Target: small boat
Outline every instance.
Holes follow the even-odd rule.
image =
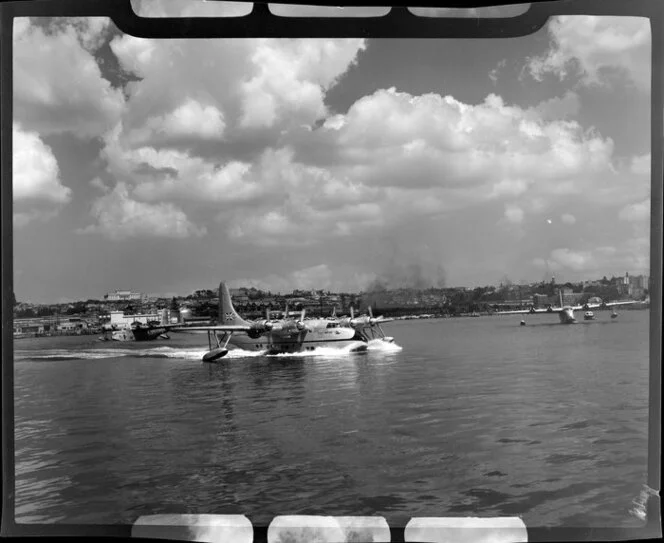
[[[521,327],[522,326],[525,326],[526,324],[525,318],[524,320],[523,318],[520,322]]]
[[[595,317],[593,312],[591,311],[586,311],[584,314],[584,320],[595,320]]]
[[[615,309],[613,309],[611,314],[611,318],[614,319],[618,317],[618,315],[615,311]]]

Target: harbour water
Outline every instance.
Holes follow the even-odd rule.
[[[26,339],[15,341],[16,518],[19,523],[131,523],[141,515],[164,513],[243,513],[256,525],[267,525],[277,514],[383,515],[391,526],[404,526],[412,516],[521,516],[528,526],[629,527],[642,525],[633,506],[646,480],[648,415],[649,311],[625,311],[615,320],[605,311],[596,313],[597,319],[565,327],[555,315],[527,316],[527,326],[519,326],[520,316],[399,321],[383,326],[399,347],[374,346],[365,354],[309,353],[305,356],[261,356],[233,352],[219,365],[201,363],[207,341],[205,335],[171,334],[171,339],[142,343],[104,343],[91,336]]]

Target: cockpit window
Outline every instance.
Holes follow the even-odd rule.
[[[333,322],[327,323],[326,329],[327,328],[334,328],[338,327],[338,323]]]

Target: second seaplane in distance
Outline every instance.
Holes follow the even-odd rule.
[[[233,306],[230,293],[225,283],[221,281],[219,289],[219,324],[207,326],[192,326],[173,328],[173,331],[207,331],[209,351],[202,357],[204,362],[213,362],[219,360],[229,352],[228,345],[247,351],[264,351],[267,355],[312,351],[318,348],[334,348],[351,352],[367,351],[370,340],[374,339],[390,343],[394,341],[392,337],[386,336],[380,327],[381,323],[393,321],[382,317],[374,317],[370,310],[369,316],[355,317],[351,307],[351,317],[341,318],[336,317],[307,319],[305,310],[300,311],[299,318],[290,316],[287,308],[282,319],[272,319],[268,309],[265,319],[250,321],[244,319],[238,314]],[[214,338],[216,346],[212,343]]]
[[[589,309],[608,307],[614,307],[620,305],[634,304],[643,303],[635,300],[608,302],[571,306],[573,305],[563,305],[562,292],[560,290],[559,295],[560,307],[537,308],[532,307],[528,309],[496,312],[495,315],[531,314],[552,313],[557,313],[561,324],[573,324],[577,322],[574,312],[576,310],[585,310],[591,313]],[[522,319],[521,324],[526,324]]]

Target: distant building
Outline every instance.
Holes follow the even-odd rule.
[[[580,299],[586,296],[582,293],[574,293],[571,288],[562,288],[561,291],[562,297],[562,301],[563,305],[575,305],[579,303]],[[555,300],[559,303],[559,297]]]
[[[149,322],[162,324],[163,325],[180,323],[183,316],[183,314],[189,314],[185,308],[183,311],[167,308],[162,308],[152,312],[146,313],[126,315],[122,312],[111,311],[111,323],[127,326],[134,322],[149,323]]]
[[[533,301],[533,305],[536,307],[545,307],[545,306],[550,304],[549,296],[545,294],[541,294],[537,293],[532,296]]]
[[[43,335],[47,329],[44,324],[43,319],[33,318],[28,318],[22,319],[13,319],[13,331],[14,335],[28,334],[33,335]]]
[[[108,293],[104,295],[104,299],[108,301],[124,301],[141,300],[145,298],[143,294],[139,292],[134,292],[127,290],[117,290],[112,293]]]
[[[162,323],[162,315],[159,313],[125,315],[123,311],[110,311],[110,324],[114,325],[118,328],[127,328],[134,322],[139,322],[145,324],[149,322],[157,322]],[[165,312],[169,310],[161,310]]]
[[[641,299],[646,295],[645,291],[648,287],[648,276],[642,275],[637,276],[629,276],[629,283],[627,289],[627,293],[630,298]]]

